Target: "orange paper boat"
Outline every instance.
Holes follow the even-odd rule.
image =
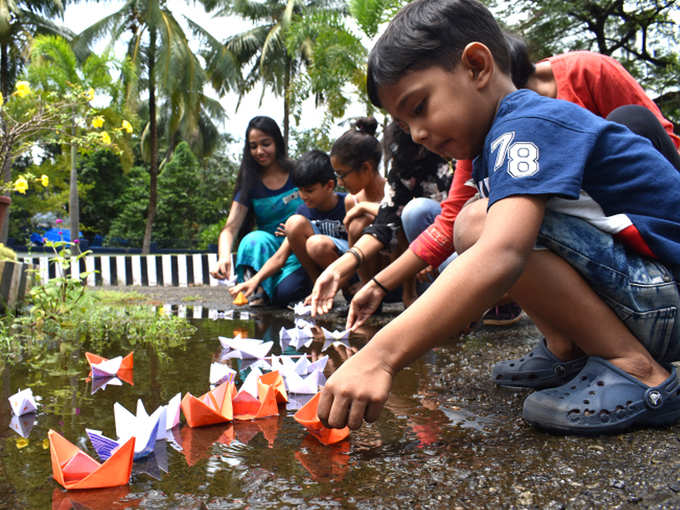
[[[323,426],[317,416],[317,411],[320,393],[318,393],[293,415],[295,420],[302,425],[324,445],[328,445],[336,443],[348,437],[350,433],[349,427],[345,427],[341,429],[329,428]]]
[[[114,487],[128,484],[132,468],[134,449],[134,436],[116,450],[104,463],[97,462],[54,430],[49,429],[48,434],[53,476],[58,483],[68,490],[79,489],[90,489]]]
[[[233,299],[233,304],[237,306],[240,306],[248,304],[248,300],[242,292],[238,292],[237,296]]]
[[[116,374],[109,374],[109,376],[115,376],[127,383],[133,385],[133,356],[134,352],[131,352],[123,358]],[[85,355],[91,368],[89,373],[89,377],[93,377],[92,365],[108,361],[108,359],[98,355],[86,351]]]
[[[260,401],[264,401],[266,393],[268,390],[267,386],[273,386],[275,391],[275,395],[277,403],[286,403],[288,400],[285,384],[283,378],[278,371],[272,371],[260,376],[258,380],[258,396]]]
[[[228,422],[233,419],[232,399],[236,391],[233,383],[224,382],[212,391],[208,392],[197,398],[190,393],[186,393],[181,403],[181,407],[189,427],[197,427]]]
[[[258,383],[258,398],[253,397],[250,393],[242,390],[234,397],[232,401],[234,418],[240,420],[246,420],[262,418],[278,415],[277,394],[276,388],[272,385],[261,385],[261,379]]]

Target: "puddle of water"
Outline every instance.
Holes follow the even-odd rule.
[[[65,492],[52,478],[47,432],[51,427],[96,459],[85,433],[85,427],[102,430],[104,435],[115,437],[113,405],[117,401],[127,409],[135,409],[137,399],[142,399],[147,410],[153,410],[178,392],[199,395],[207,391],[210,364],[220,358],[219,335],[232,336],[239,332],[245,336],[277,341],[280,327],[293,328],[292,318],[250,316],[227,319],[212,313],[208,319],[192,319],[199,331],[184,347],[157,351],[150,347],[135,348],[125,345],[110,345],[102,355],[113,356],[134,350],[134,376],[131,381],[111,380],[91,382],[87,380],[88,367],[82,350],[55,363],[53,368],[37,373],[20,364],[6,368],[2,374],[3,387],[0,405],[0,506],[28,508],[122,508],[151,506],[158,508],[195,507],[206,501],[228,501],[231,507],[255,506],[266,501],[267,508],[290,507],[292,501],[305,501],[320,497],[317,488],[310,492],[310,487],[330,484],[334,487],[331,501],[349,501],[358,476],[362,483],[380,484],[381,474],[351,462],[354,454],[367,457],[398,454],[399,449],[424,448],[438,442],[440,430],[451,424],[446,414],[423,407],[415,396],[426,366],[421,362],[403,372],[395,382],[395,390],[386,407],[392,418],[364,428],[336,446],[323,446],[292,419],[293,412],[309,397],[297,396],[275,417],[192,429],[184,424],[174,432],[175,447],[164,441],[157,441],[154,454],[134,463],[130,486],[110,489]],[[11,420],[6,398],[18,389],[30,387],[40,399],[39,413]],[[352,337],[349,346],[330,347],[326,377],[363,344],[366,337]],[[317,353],[322,343],[315,343],[309,349]],[[354,483],[343,485],[350,472]],[[328,324],[329,329],[339,329],[342,325]],[[235,359],[233,368],[241,368]]]

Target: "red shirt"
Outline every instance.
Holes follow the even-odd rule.
[[[680,148],[680,137],[674,134],[672,123],[663,117],[657,105],[648,97],[643,89],[618,61],[605,55],[587,51],[575,51],[548,58],[557,87],[557,98],[569,101],[579,105],[602,117],[606,117],[613,110],[623,105],[636,104],[646,107],[657,117],[676,147]],[[417,238],[409,245],[411,250],[430,265],[436,268],[453,252],[453,229],[456,218],[466,201],[475,194],[476,188],[471,184],[472,168],[472,160],[458,160],[456,164],[453,181],[447,199],[441,203],[442,210],[433,223]]]

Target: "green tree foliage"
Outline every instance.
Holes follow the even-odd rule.
[[[6,98],[11,91],[17,78],[26,63],[29,48],[33,37],[38,34],[57,34],[69,38],[73,35],[70,31],[55,24],[52,19],[63,16],[63,10],[66,0],[0,0],[0,91]]]
[[[149,183],[150,177],[146,168],[142,166],[133,166],[125,177],[127,182],[125,190],[114,204],[114,210],[119,212],[112,222],[108,234],[105,238],[105,244],[111,246],[119,246],[128,242],[133,246],[139,246],[142,242],[144,236],[146,211],[148,207],[149,193]]]
[[[518,0],[511,2],[494,0],[491,7],[500,19],[506,20],[510,27],[526,38],[532,50],[532,58],[538,59],[571,50],[586,49],[612,56],[621,62],[644,87],[657,93],[656,101],[667,116],[677,124],[680,119],[680,31],[677,24],[680,19],[680,6],[676,0],[642,0],[635,2],[625,2],[621,0],[577,0],[573,1],[553,0]]]

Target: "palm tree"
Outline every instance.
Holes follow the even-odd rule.
[[[106,56],[102,57],[92,54],[80,65],[68,41],[60,37],[43,35],[36,38],[31,48],[28,78],[46,90],[56,91],[62,97],[73,85],[85,90],[89,88],[97,92],[102,92],[114,98],[118,96],[117,86],[113,81],[109,72],[110,59]],[[78,177],[77,172],[77,149],[75,144],[71,144],[70,158],[71,162],[70,177],[69,210],[71,238],[77,239],[79,231]],[[115,125],[120,125],[122,118],[113,103],[110,107],[99,113]],[[78,123],[79,112],[74,111],[71,129],[74,135],[79,128]]]
[[[293,77],[310,61],[311,55],[310,41],[306,40],[293,53],[286,46],[286,35],[295,17],[312,11],[341,12],[345,3],[335,0],[267,0],[263,1],[249,0],[204,0],[205,8],[211,10],[222,4],[216,15],[237,15],[254,24],[254,27],[236,35],[229,37],[225,43],[226,50],[235,57],[240,68],[249,68],[239,88],[239,100],[253,89],[258,82],[262,82],[262,97],[267,87],[276,94],[284,98],[284,114],[283,121],[284,139],[287,145],[289,136],[292,87]],[[219,73],[213,73],[213,87],[221,93],[228,89],[220,79]]]
[[[158,96],[166,99],[171,107],[171,124],[177,126],[183,125],[191,127],[198,126],[202,109],[200,105],[204,103],[203,88],[207,81],[207,76],[197,56],[191,50],[188,39],[181,26],[166,5],[167,0],[127,0],[121,9],[97,22],[78,35],[77,40],[83,46],[108,35],[112,45],[129,33],[127,57],[138,71],[140,86],[144,86],[148,93],[148,122],[144,129],[143,136],[147,149],[143,151],[149,164],[150,180],[149,203],[142,252],[149,253],[152,229],[157,207],[159,160]],[[236,74],[230,74],[229,56],[219,56],[218,47],[213,47],[214,65],[223,70],[225,84],[236,82]],[[209,44],[219,44],[210,34],[195,23],[190,22],[191,30]],[[131,85],[129,95],[134,97],[135,87]],[[223,60],[228,63],[220,65]]]
[[[0,91],[6,98],[13,88],[14,82],[26,63],[26,56],[33,37],[38,34],[49,34],[60,35],[68,39],[73,35],[70,31],[55,24],[51,19],[62,16],[66,0],[0,0]]]

